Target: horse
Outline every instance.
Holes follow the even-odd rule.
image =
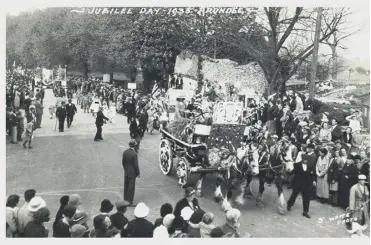
[[[270,153],[264,149],[259,149],[256,143],[252,142],[246,144],[242,144],[239,148],[235,149],[231,145],[218,151],[215,149],[210,150],[208,154],[208,158],[212,166],[226,170],[217,173],[216,186],[214,193],[214,199],[221,204],[225,205],[225,201],[230,199],[235,188],[238,193],[233,201],[238,206],[244,205],[245,199],[252,196],[250,188],[250,184],[254,176],[259,177],[259,193],[256,199],[256,205],[262,209],[265,205],[262,200],[265,183],[271,184],[275,183],[277,189],[278,197],[281,203],[278,209],[279,213],[283,214],[283,206],[284,199],[282,185],[283,187],[284,174],[293,171],[293,161],[286,158],[290,155],[290,150],[284,142],[280,141],[271,147]],[[201,196],[202,183],[205,175],[201,175],[196,184],[196,195]],[[226,196],[222,194],[221,187],[226,182],[227,190]]]

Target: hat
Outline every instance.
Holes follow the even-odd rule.
[[[275,138],[278,139],[278,136],[274,134],[275,135],[271,135],[271,138]]]
[[[115,203],[116,207],[117,210],[119,211],[123,210],[130,205],[130,203],[124,200],[120,201],[119,201]]]
[[[88,218],[87,214],[83,212],[77,212],[73,217],[73,218],[72,222],[76,224],[83,224],[87,222],[87,218]]]
[[[232,210],[227,211],[226,216],[226,220],[229,221],[235,221],[241,216],[241,212],[237,209],[230,209]]]
[[[81,205],[81,197],[77,194],[72,194],[69,198],[68,205],[70,205],[76,207],[80,205]]]
[[[335,144],[340,143],[341,145],[341,140],[339,139],[334,142]]]
[[[191,208],[187,206],[188,207],[183,208],[181,211],[181,218],[182,216],[185,221],[189,221],[194,212]]]
[[[305,126],[301,129],[304,129],[308,131],[310,130],[310,127],[309,126]]]
[[[184,227],[184,220],[182,216],[175,216],[175,217],[172,224],[173,229],[178,230],[182,230]]]
[[[35,107],[36,106],[32,105],[28,108],[31,109],[35,109]]]
[[[137,218],[144,218],[148,216],[149,212],[149,208],[145,204],[141,202],[142,203],[139,203],[136,207],[134,211],[134,216]]]
[[[304,121],[301,121],[301,123],[300,121],[298,125],[303,127],[308,125],[308,123]]]
[[[42,208],[46,207],[46,203],[41,197],[37,196],[33,198],[32,198],[30,202],[29,202],[27,207],[30,212],[35,212]]]
[[[71,205],[66,205],[63,210],[63,215],[69,218],[73,218],[76,212],[76,207],[75,207]]]
[[[167,214],[163,219],[163,225],[168,228],[170,228],[172,226],[175,216],[172,214]]]
[[[129,147],[134,147],[138,144],[137,143],[135,139],[131,139],[129,142]]]
[[[153,232],[153,238],[169,238],[169,236],[168,229],[164,226],[159,226],[155,228]]]
[[[195,190],[191,187],[187,187],[185,190],[185,196],[188,197],[194,194],[195,192]]]
[[[315,149],[315,148],[314,144],[310,143],[309,143],[307,147],[307,148],[311,149]]]
[[[111,202],[110,200],[106,199],[104,199],[101,203],[101,205],[100,212],[104,213],[108,213],[111,212],[114,206]]]
[[[190,222],[194,224],[198,224],[202,221],[204,213],[206,213],[203,210],[199,209],[197,209],[192,215],[189,220]]]
[[[358,180],[366,180],[367,179],[365,175],[361,174],[362,175],[358,175]]]

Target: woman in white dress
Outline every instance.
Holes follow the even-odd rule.
[[[109,109],[109,114],[108,118],[110,118],[110,122],[115,125],[116,111],[116,104],[112,102]]]
[[[103,101],[103,114],[107,117],[109,118],[109,109],[106,101]],[[105,123],[108,121],[104,120],[104,124]]]
[[[320,155],[318,158],[316,167],[317,183],[316,195],[319,197],[320,201],[324,203],[325,202],[329,199],[329,184],[327,180],[328,179],[329,159],[330,161],[328,151],[326,148],[322,148],[321,150],[320,148]]]

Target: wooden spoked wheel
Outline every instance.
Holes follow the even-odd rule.
[[[170,141],[166,139],[162,139],[160,143],[159,150],[159,162],[160,168],[163,173],[163,174],[168,175],[171,173],[173,166],[173,154],[171,145]]]

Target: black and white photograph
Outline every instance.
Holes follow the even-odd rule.
[[[26,7],[14,4],[6,10],[5,25],[5,108],[5,181],[6,238],[305,238],[355,238],[370,244],[370,2],[361,0],[358,6],[317,6],[305,7],[280,3],[263,7],[246,2],[249,6],[207,6],[171,6],[161,7],[157,4],[136,6],[97,6],[57,7]]]

